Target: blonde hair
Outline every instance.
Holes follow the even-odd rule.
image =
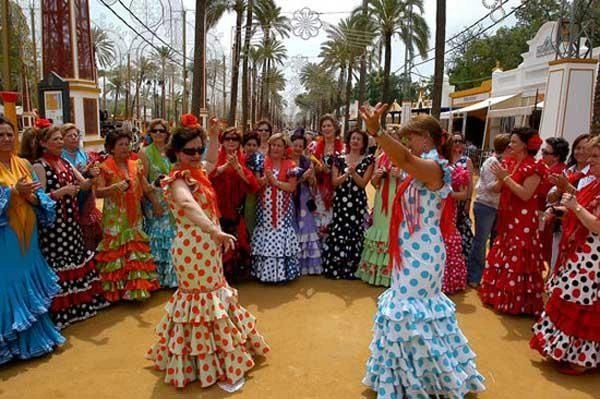
[[[68,130],[75,129],[79,135],[80,133],[80,132],[76,125],[72,123],[64,123],[60,128],[60,130],[63,135],[64,136]]]

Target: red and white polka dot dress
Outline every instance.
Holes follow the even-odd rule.
[[[223,275],[221,252],[212,239],[186,217],[183,211],[175,206],[168,187],[175,180],[183,178],[189,186],[195,199],[212,221],[218,223],[215,205],[208,200],[204,187],[184,171],[174,170],[166,182],[166,198],[175,216],[178,230],[172,248],[173,263],[176,269],[179,287],[165,307],[166,314],[156,328],[159,339],[150,349],[147,354],[158,369],[166,371],[165,382],[180,388],[197,379],[203,388],[218,382],[232,384],[241,379],[254,365],[253,355],[265,355],[270,350],[262,336],[256,331],[256,318],[238,304],[238,291],[229,286]]]
[[[498,233],[495,241],[488,255],[479,293],[483,303],[490,305],[498,312],[510,314],[526,314],[539,315],[543,309],[542,295],[544,288],[542,273],[545,268],[541,241],[539,237],[538,198],[535,194],[527,201],[522,200],[504,185],[502,189],[498,214],[497,225]],[[526,178],[537,174],[543,178],[546,172],[545,166],[535,161],[532,157],[528,157],[517,166],[514,159],[505,160],[512,179],[519,184],[523,184]]]

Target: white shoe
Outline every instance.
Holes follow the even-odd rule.
[[[228,384],[223,382],[219,382],[218,385],[220,388],[229,393],[232,393],[237,391],[242,388],[245,382],[245,378],[243,377],[238,380],[232,384]]]

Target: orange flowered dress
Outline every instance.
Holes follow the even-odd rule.
[[[167,202],[176,218],[177,234],[172,246],[172,257],[177,276],[179,287],[165,307],[166,314],[155,329],[159,339],[148,351],[147,358],[153,360],[156,368],[166,371],[165,382],[181,388],[198,379],[203,388],[218,382],[233,384],[242,378],[247,371],[254,367],[253,355],[263,355],[270,351],[262,336],[256,331],[256,318],[238,304],[238,291],[229,286],[223,274],[221,251],[209,235],[196,226],[174,202],[170,188],[171,183],[178,179],[184,179],[197,202],[214,223],[219,224],[214,191],[205,173],[199,169],[187,170],[175,168],[164,182]]]

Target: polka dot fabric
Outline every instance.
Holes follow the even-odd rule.
[[[252,275],[262,282],[271,282],[275,283],[293,280],[300,276],[300,265],[299,261],[300,247],[295,228],[295,212],[292,194],[268,185],[260,194],[258,206],[257,224],[254,230],[251,243],[252,253]],[[273,207],[276,207],[277,217],[277,224],[273,226]],[[275,204],[272,200],[272,189],[277,191]],[[278,176],[279,170],[273,169],[274,176]]]
[[[537,350],[543,355],[560,362],[564,361],[588,368],[600,367],[600,236],[596,234],[589,234],[585,244],[567,263],[548,283],[550,298],[541,317],[532,328],[534,335],[530,343],[530,347]]]
[[[329,233],[327,237],[323,259],[323,273],[327,278],[342,279],[354,279],[362,253],[365,229],[365,220],[368,215],[367,197],[365,189],[358,186],[352,178],[348,177],[346,181],[335,189],[333,201],[333,220],[329,227]],[[375,159],[370,155],[363,158],[356,167],[356,172],[362,177]],[[348,167],[345,156],[339,156],[335,161],[341,173]]]
[[[79,209],[77,197],[65,196],[56,201],[57,217],[52,225],[39,225],[40,247],[43,255],[48,263],[57,274],[59,278],[60,291],[53,299],[50,311],[52,319],[59,329],[64,328],[75,322],[87,319],[95,315],[99,309],[108,306],[108,302],[104,300],[101,284],[93,259],[95,253],[85,249],[81,227],[79,223]],[[78,184],[70,164],[61,159],[56,159],[57,170],[49,163],[42,159],[38,163],[45,169],[46,187],[46,193],[55,191],[68,184]]]
[[[488,253],[487,264],[483,274],[480,290],[480,296],[483,303],[491,306],[498,312],[510,314],[526,314],[539,315],[543,308],[542,294],[544,289],[542,274],[545,267],[543,258],[542,245],[539,238],[538,227],[539,223],[537,211],[538,199],[534,194],[528,201],[523,201],[504,186],[501,193],[499,212],[497,222],[497,236],[493,246]],[[527,177],[542,173],[535,161],[531,157],[522,161],[520,166],[512,174],[512,179],[521,185]],[[513,163],[508,163],[509,171],[514,169]]]
[[[444,206],[451,207],[452,211],[450,216],[452,220],[448,222],[451,229],[447,236],[443,236],[446,252],[446,262],[443,275],[442,290],[445,294],[451,294],[465,289],[467,281],[467,269],[464,255],[462,249],[463,240],[457,227],[457,207],[462,205],[457,201],[448,197]],[[453,190],[457,191],[468,184],[469,174],[467,170],[459,166],[452,167],[452,182]]]
[[[468,346],[468,342],[460,330],[456,321],[454,304],[441,291],[442,278],[446,255],[439,225],[442,199],[450,193],[450,172],[445,161],[440,161],[436,151],[424,154],[424,158],[437,160],[444,172],[445,187],[436,192],[432,192],[415,180],[406,192],[404,199],[409,203],[419,203],[417,209],[419,222],[411,236],[405,220],[400,226],[399,239],[402,252],[402,268],[393,268],[391,287],[380,296],[374,323],[374,336],[370,346],[371,355],[367,363],[367,370],[363,382],[376,392],[378,399],[428,399],[431,394],[454,399],[462,398],[469,392],[484,391],[483,378],[478,372],[474,362],[475,355]]]
[[[175,216],[178,229],[172,248],[172,257],[180,286],[165,307],[165,315],[156,328],[159,339],[148,351],[147,358],[153,361],[156,368],[165,372],[165,382],[179,388],[198,380],[203,388],[219,382],[233,383],[239,380],[255,365],[253,356],[266,354],[270,349],[256,329],[256,319],[238,303],[238,292],[228,285],[224,277],[220,250],[209,236],[198,228],[187,218],[182,210],[176,208],[167,185],[182,177],[188,183],[197,202],[214,222],[218,223],[217,217],[210,212],[211,207],[195,180],[183,172],[176,171],[166,180],[167,192],[166,197]]]

